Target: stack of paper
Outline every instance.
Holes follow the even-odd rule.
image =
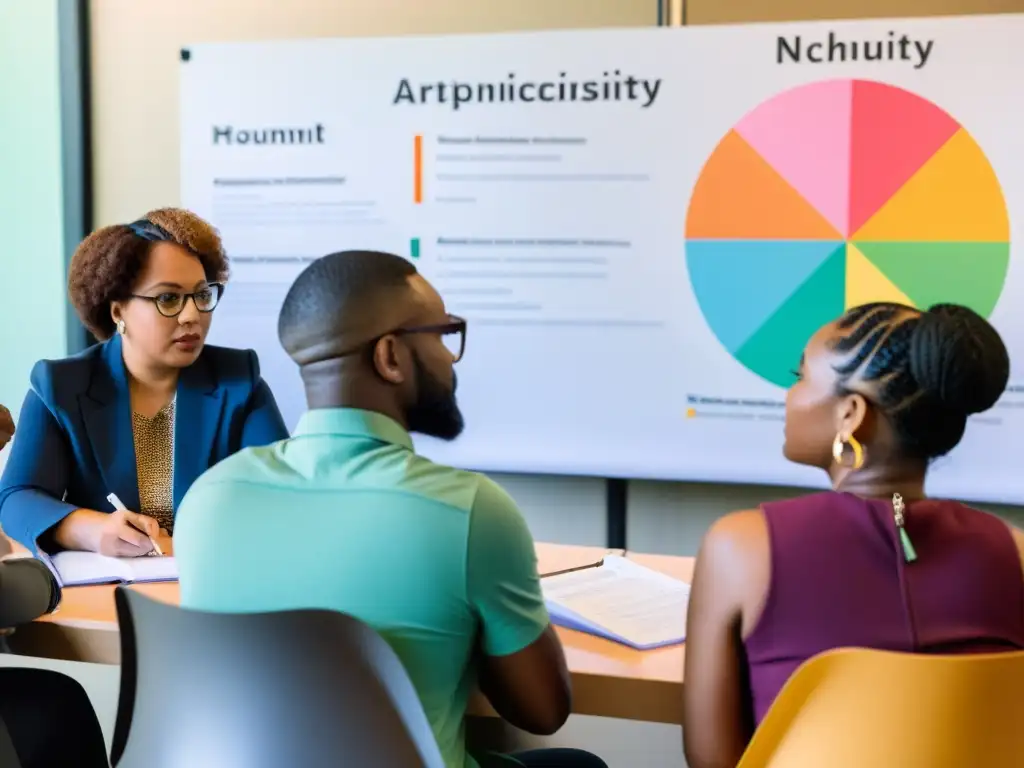
[[[542,579],[544,597],[553,622],[558,625],[600,636],[640,650],[684,643],[686,618],[690,588],[688,584],[633,562],[621,556],[609,556],[598,566],[555,575]]]
[[[64,551],[50,557],[42,556],[43,561],[48,565],[62,586],[73,586],[98,584],[173,581],[178,579],[178,570],[173,556],[145,556],[133,558],[117,558],[104,556],[96,553],[79,551]]]

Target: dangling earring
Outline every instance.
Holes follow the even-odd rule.
[[[863,466],[865,457],[865,452],[863,447],[856,438],[851,435],[844,438],[841,433],[837,433],[833,443],[832,450],[835,463],[842,466],[845,452],[845,447],[848,443],[852,451],[854,458],[850,469],[857,470]]]
[[[126,328],[125,321],[121,318],[117,323],[117,331],[121,336],[125,336]]]

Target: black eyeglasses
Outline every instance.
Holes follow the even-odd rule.
[[[451,353],[453,357],[453,362],[458,362],[462,358],[465,348],[465,342],[467,323],[465,319],[454,315],[448,315],[449,322],[441,324],[398,328],[373,340],[374,345],[381,338],[387,335],[436,334],[440,335],[442,341]]]
[[[465,348],[465,342],[467,322],[463,318],[453,315],[448,315],[449,322],[440,324],[405,327],[398,328],[379,335],[347,351],[337,354],[329,354],[316,359],[305,361],[305,365],[320,363],[330,360],[336,360],[362,353],[369,353],[372,357],[372,352],[378,342],[387,336],[398,336],[418,334],[437,334],[450,352],[455,363],[462,359]]]
[[[150,301],[154,304],[161,315],[171,318],[179,315],[184,309],[188,299],[192,299],[198,311],[205,313],[212,312],[217,306],[224,290],[223,284],[217,283],[211,283],[191,293],[187,293],[167,291],[151,296],[131,294],[132,298]]]

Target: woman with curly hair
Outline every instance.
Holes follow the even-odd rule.
[[[130,224],[104,227],[88,236],[75,251],[69,271],[69,296],[83,323],[102,342],[68,359],[38,361],[31,374],[31,386],[21,410],[19,431],[0,483],[0,523],[6,533],[33,551],[87,550],[113,556],[149,555],[161,538],[172,535],[176,508],[195,479],[210,466],[245,447],[268,444],[287,437],[287,431],[271,391],[261,377],[255,352],[204,345],[228,272],[228,260],[216,230],[196,215],[180,209],[159,209]],[[116,510],[111,494],[124,506]]]

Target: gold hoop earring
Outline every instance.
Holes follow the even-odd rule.
[[[117,323],[117,332],[122,336],[124,336],[126,332],[126,325],[124,320],[120,319]]]
[[[864,465],[865,453],[864,449],[858,440],[851,435],[844,438],[841,433],[837,433],[833,443],[832,450],[834,460],[837,464],[842,465],[845,453],[845,448],[848,444],[853,454],[853,461],[850,469],[858,470]]]

